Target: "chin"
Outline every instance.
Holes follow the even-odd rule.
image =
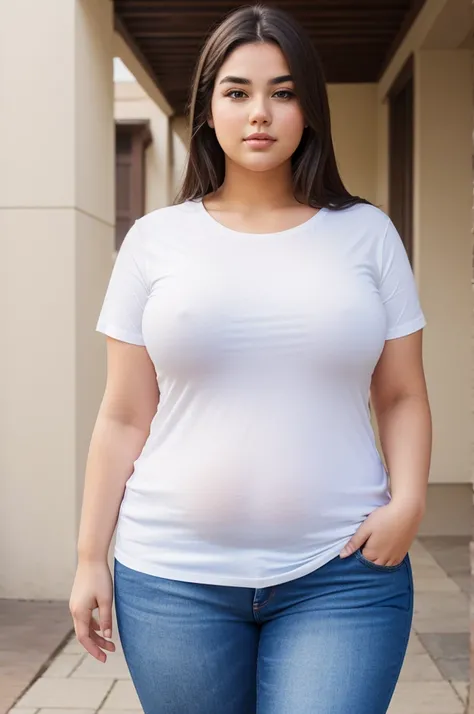
[[[291,155],[287,157],[272,157],[260,155],[254,155],[250,160],[247,156],[245,160],[231,159],[234,163],[247,170],[257,172],[265,172],[274,170],[291,160]]]

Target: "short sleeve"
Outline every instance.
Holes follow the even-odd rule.
[[[118,252],[98,320],[96,330],[113,338],[136,345],[144,346],[144,341],[142,333],[142,318],[148,295],[148,290],[146,274],[146,258],[144,244],[136,221],[126,235]]]
[[[421,307],[414,276],[407,253],[400,236],[392,221],[389,219],[383,241],[380,262],[380,295],[385,309],[387,321],[387,328],[386,339],[393,339],[408,335],[426,326],[426,320]]]

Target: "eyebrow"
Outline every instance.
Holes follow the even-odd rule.
[[[219,83],[220,84],[228,83],[235,84],[239,84],[248,85],[252,84],[251,80],[230,75],[223,78]],[[276,85],[285,82],[289,81],[293,81],[292,75],[288,74],[273,78],[267,83],[271,85]]]

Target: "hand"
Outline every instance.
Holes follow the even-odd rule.
[[[375,510],[365,520],[342,551],[339,557],[344,558],[352,555],[355,551],[364,546],[362,553],[366,559],[382,566],[391,566],[398,565],[405,557],[417,533],[422,516],[421,510],[405,502],[395,502],[393,499],[390,503]]]
[[[114,643],[106,639],[112,637],[112,610],[113,588],[111,575],[107,562],[99,563],[79,562],[69,604],[70,611],[72,615],[77,639],[90,654],[103,663],[108,659],[103,650],[115,651]],[[99,623],[92,615],[95,608],[99,608]],[[103,638],[98,634],[98,630],[102,630]]]

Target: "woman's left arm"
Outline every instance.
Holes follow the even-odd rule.
[[[431,415],[422,360],[422,339],[423,331],[420,330],[408,336],[387,341],[372,377],[371,392],[371,400],[374,408],[378,426],[380,441],[390,476],[392,497],[395,502],[404,503],[412,510],[423,515],[431,460],[432,434]]]
[[[431,458],[432,438],[432,423],[422,359],[422,329],[410,335],[386,341],[384,349],[372,376],[371,399],[376,415],[381,445],[390,477],[392,500],[388,505],[375,510],[363,523],[341,553],[343,558],[365,545],[364,556],[380,565],[395,565],[404,558],[417,532],[425,511],[426,495]]]

